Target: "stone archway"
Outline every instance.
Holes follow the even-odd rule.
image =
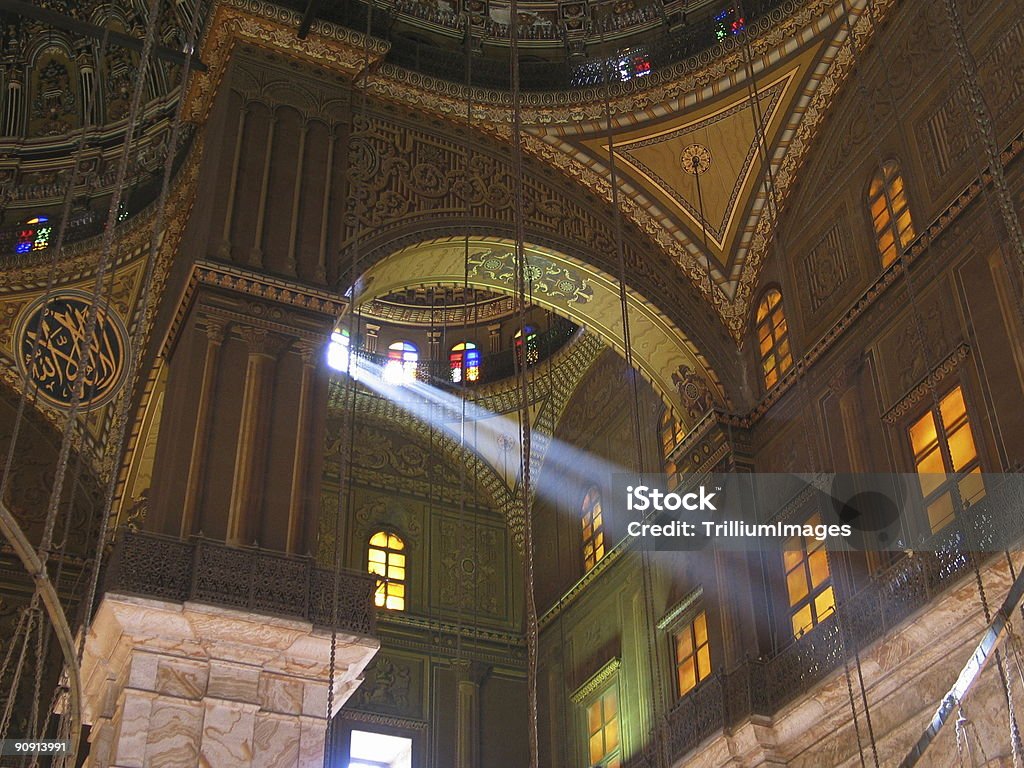
[[[621,355],[624,351],[619,286],[615,278],[595,267],[549,248],[527,245],[526,251],[532,302],[571,319],[594,333]],[[680,384],[696,383],[695,391],[704,392],[716,401],[722,401],[722,386],[715,373],[683,332],[643,296],[629,288],[627,297],[634,362],[641,373],[667,402],[680,404]],[[450,237],[422,241],[406,247],[377,262],[361,276],[359,302],[363,304],[383,295],[414,285],[463,282],[466,276],[467,239]],[[514,244],[507,238],[476,236],[468,241],[469,285],[506,294],[515,293]],[[684,406],[680,415],[691,425],[701,414],[688,412]]]

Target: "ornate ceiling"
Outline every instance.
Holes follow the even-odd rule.
[[[648,235],[704,295],[734,339],[741,343],[762,263],[772,250],[776,210],[782,210],[808,150],[858,50],[864,48],[873,32],[864,0],[811,0],[786,4],[751,25],[744,46],[734,37],[693,58],[609,88],[607,107],[615,138],[613,147],[621,213]],[[188,114],[202,122],[234,42],[245,41],[351,75],[363,72],[363,53],[372,59],[365,86],[375,97],[398,102],[453,120],[464,121],[469,89],[386,63],[387,44],[376,40],[367,45],[359,33],[320,22],[305,41],[295,37],[299,16],[253,0],[229,0],[218,7],[202,52],[211,69],[193,81]],[[604,88],[582,88],[578,90],[524,94],[521,113],[526,151],[608,200],[612,200]],[[472,90],[474,126],[505,142],[511,138],[511,97],[506,91]],[[882,21],[892,6],[892,0],[874,0],[874,17]],[[697,155],[702,163],[699,178],[682,166]]]

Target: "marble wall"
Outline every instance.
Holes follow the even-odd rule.
[[[91,726],[88,768],[315,768],[322,766],[327,719],[331,634],[304,622],[191,603],[182,604],[107,593],[101,604],[88,633],[83,669],[85,699],[84,721]],[[337,638],[332,716],[361,683],[363,670],[380,646],[374,638],[340,634]]]

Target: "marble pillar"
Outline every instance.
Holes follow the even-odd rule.
[[[187,602],[183,604],[110,593],[106,594],[88,632],[83,663],[84,721],[91,726],[87,768],[322,768],[326,729],[331,634],[306,622]],[[380,645],[371,637],[338,634],[336,657],[334,710],[339,709],[359,685],[363,670]]]

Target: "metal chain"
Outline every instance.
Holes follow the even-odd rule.
[[[528,751],[531,768],[539,768],[538,701],[538,658],[539,630],[534,581],[534,555],[532,509],[530,496],[531,480],[531,432],[527,367],[527,340],[523,332],[523,359],[519,372],[520,408],[520,425],[521,501],[524,527],[526,614],[528,729]],[[510,0],[510,70],[512,89],[513,226],[516,255],[516,289],[519,307],[520,328],[526,328],[526,279],[525,234],[523,186],[523,158],[522,139],[518,1]]]
[[[1007,184],[1002,160],[991,115],[980,88],[977,65],[968,45],[956,0],[942,0],[950,28],[957,59],[961,72],[963,84],[982,145],[988,158],[996,192],[998,206],[1019,266],[1024,272],[1024,233]]]
[[[74,432],[85,385],[85,376],[98,322],[100,300],[109,268],[114,260],[114,236],[131,153],[134,142],[143,93],[145,89],[145,76],[155,43],[160,13],[161,0],[149,0],[146,33],[134,84],[127,125],[114,187],[111,197],[93,289],[93,300],[90,304],[83,333],[81,352],[77,361],[78,371],[73,383],[71,400],[69,404],[44,527],[38,550],[40,560],[45,564],[50,547]]]

